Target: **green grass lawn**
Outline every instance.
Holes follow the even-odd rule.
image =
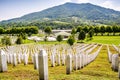
[[[88,43],[95,43],[108,44],[112,44],[119,45],[120,43],[120,36],[94,36],[92,40],[87,42]]]
[[[111,44],[109,45],[113,44],[118,45],[120,44],[120,36],[94,36],[92,40],[90,41],[88,41],[84,40],[85,43],[94,43],[107,44]],[[48,42],[43,41],[35,42],[31,40],[24,40],[24,44],[34,43],[37,44],[66,44],[67,42],[68,41],[63,41],[59,43],[60,42],[54,41],[46,41]],[[79,41],[78,40],[78,42],[79,42]]]
[[[107,50],[107,49],[106,45],[104,45],[101,50],[99,54],[95,60],[91,63],[87,65],[87,66],[80,70],[74,71],[74,69],[70,75],[66,75],[66,67],[64,66],[59,66],[51,67],[50,60],[49,63],[49,80],[119,80],[118,77],[118,73],[113,71],[112,72],[111,65],[108,61]],[[3,73],[0,73],[0,80],[37,80],[39,79],[38,75],[38,71],[36,70],[34,70],[34,68],[33,64],[29,64],[25,66],[24,66],[23,62],[22,64],[20,64],[15,67],[14,67],[10,64],[8,64],[8,71]]]
[[[99,54],[95,60],[96,61],[94,61],[82,69],[80,70],[74,71],[74,69],[70,75],[66,75],[66,68],[65,66],[61,66],[51,67],[50,62],[49,60],[49,80],[119,80],[118,77],[118,72],[116,72],[112,71],[111,66],[112,65],[108,62],[107,49],[107,48],[105,44],[111,44],[109,45],[113,44],[117,45],[120,44],[120,36],[95,36],[94,35],[93,40],[86,42],[85,40],[85,43],[99,43],[104,44],[104,45],[101,50]],[[38,75],[38,71],[36,70],[34,70],[34,68],[33,64],[29,64],[25,66],[24,66],[23,62],[22,64],[19,64],[15,67],[12,66],[12,64],[8,64],[8,71],[3,73],[0,73],[0,80],[37,80],[39,79]],[[53,42],[43,42],[45,41],[35,43],[34,41],[27,40],[23,42],[26,44],[30,43],[39,44],[58,44],[60,43],[55,41]],[[110,48],[112,52],[116,52],[113,47],[110,47]],[[66,41],[64,41],[59,44],[67,43],[66,42]],[[96,50],[95,48],[94,50]],[[31,63],[30,61],[29,63]]]

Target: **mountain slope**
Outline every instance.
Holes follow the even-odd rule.
[[[78,23],[80,19],[81,20],[93,22],[99,23],[100,21],[101,23],[108,22],[120,22],[120,12],[118,11],[117,11],[110,9],[105,8],[98,6],[88,3],[81,4],[71,3],[65,3],[65,4],[57,6],[50,8],[47,9],[42,11],[29,14],[23,16],[19,18],[9,20],[1,22],[2,23],[17,22],[28,22],[43,21],[53,20],[69,22],[68,20],[72,21],[71,20],[73,19],[74,21],[74,19],[78,21]]]

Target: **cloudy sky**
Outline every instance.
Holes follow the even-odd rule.
[[[63,4],[67,2],[80,3],[93,3],[91,4],[99,5],[103,7],[109,8],[120,11],[120,7],[119,3],[120,5],[120,0],[0,0],[0,21],[14,18],[22,16],[29,13],[40,11],[45,9],[51,7],[58,5]]]

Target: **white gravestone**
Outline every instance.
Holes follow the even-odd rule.
[[[67,55],[66,60],[66,74],[70,74],[72,70],[72,57],[69,53],[69,55]]]
[[[62,57],[62,65],[65,65],[65,54],[63,52]]]
[[[78,69],[81,69],[81,54],[78,54]]]
[[[61,62],[60,59],[60,53],[58,53],[57,56],[57,64],[59,67]]]
[[[113,54],[112,59],[112,68],[114,71],[118,71],[118,54]]]
[[[21,62],[21,54],[19,52],[18,57],[18,64],[22,63]]]
[[[78,68],[78,58],[76,54],[74,56],[74,70],[77,70]]]
[[[54,67],[55,65],[55,57],[53,53],[51,56],[51,66]]]
[[[40,50],[40,53],[38,55],[38,59],[39,73],[39,80],[48,80],[48,56],[45,50]]]
[[[36,52],[34,55],[34,59],[33,57],[34,61],[34,69],[38,69],[38,54]]]
[[[0,50],[0,72],[4,72],[7,71],[7,60],[5,52],[2,50]]]
[[[24,65],[27,65],[28,63],[28,57],[26,53],[23,54]]]
[[[16,66],[17,64],[16,54],[13,54],[13,66]]]

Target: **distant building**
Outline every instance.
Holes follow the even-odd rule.
[[[52,30],[53,33],[64,32],[71,33],[72,30]]]
[[[58,35],[62,35],[64,38],[68,38],[71,34],[67,32],[63,31],[56,33],[55,34],[56,38]]]

